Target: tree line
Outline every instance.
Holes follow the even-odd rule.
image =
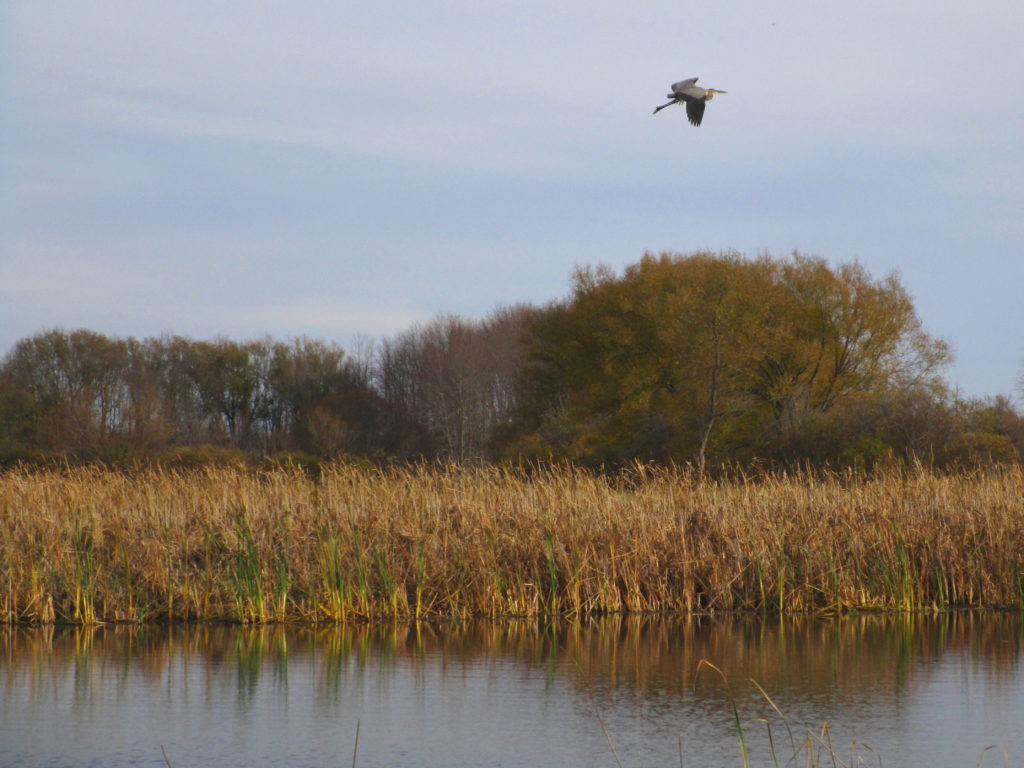
[[[448,459],[461,462],[565,460],[599,467],[638,460],[694,464],[702,473],[707,466],[805,463],[866,468],[907,460],[953,466],[1020,461],[1024,453],[1024,419],[1007,396],[966,400],[956,396],[941,375],[952,356],[946,343],[924,331],[908,293],[895,274],[877,280],[856,262],[831,268],[823,259],[805,256],[747,258],[735,252],[647,255],[619,274],[605,267],[577,269],[569,297],[542,307],[523,305],[499,308],[481,321],[443,315],[352,354],[334,343],[303,338],[199,341],[178,336],[117,339],[86,330],[51,330],[20,340],[0,363],[0,460],[204,461],[229,457],[367,457],[374,460]]]

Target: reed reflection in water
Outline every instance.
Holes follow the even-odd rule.
[[[524,622],[392,625],[323,628],[192,626],[166,628],[0,629],[0,766],[164,765],[161,745],[174,766],[350,766],[358,721],[360,725],[359,766],[616,765],[601,725],[607,729],[625,766],[676,766],[682,758],[686,766],[741,765],[733,704],[737,707],[755,765],[772,765],[765,717],[784,763],[792,752],[784,725],[749,679],[756,680],[784,712],[797,742],[828,720],[835,749],[847,761],[855,753],[871,764],[938,766],[974,765],[983,748],[997,742],[1016,765],[1024,759],[1024,680],[1021,673],[1024,624],[1019,614],[949,614],[770,620],[747,617],[616,617],[577,624]],[[725,678],[700,665],[702,658],[716,664]]]

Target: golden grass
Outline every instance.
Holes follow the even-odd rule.
[[[128,472],[91,468],[41,472],[16,470],[0,475],[0,615],[9,621],[78,622],[198,619],[336,621],[374,617],[582,615],[606,612],[755,610],[775,613],[861,609],[908,610],[1024,606],[1024,469],[946,477],[923,469],[874,477],[792,475],[698,483],[686,472],[639,467],[629,475],[610,478],[570,469],[540,470],[529,476],[503,467],[375,469],[338,464],[327,467],[317,480],[290,468],[261,472],[221,467],[190,471],[158,469]]]

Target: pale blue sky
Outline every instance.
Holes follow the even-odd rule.
[[[22,337],[53,327],[83,327],[112,335],[307,336],[349,344],[357,337],[381,338],[444,311],[479,317],[497,305],[564,297],[573,265],[603,262],[620,268],[650,250],[726,249],[783,255],[795,248],[837,262],[858,259],[877,277],[898,269],[929,331],[951,340],[958,358],[948,377],[970,395],[1011,393],[1024,361],[1024,7],[1018,0],[873,2],[556,2],[210,1],[85,3],[12,0],[0,9],[0,353]],[[651,116],[673,81],[691,76],[730,93],[712,101],[698,129],[677,108]]]

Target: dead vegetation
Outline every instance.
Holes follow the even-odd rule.
[[[689,472],[642,467],[615,478],[563,467],[525,473],[503,467],[379,469],[338,464],[326,467],[316,480],[297,470],[254,471],[231,467],[126,472],[92,468],[45,471],[12,470],[0,476],[0,615],[8,621],[29,623],[225,619],[244,622],[361,620],[381,617],[583,615],[617,612],[751,610],[772,613],[1018,607],[1024,603],[1024,469],[946,476],[922,469],[878,475],[787,475],[698,482]]]

